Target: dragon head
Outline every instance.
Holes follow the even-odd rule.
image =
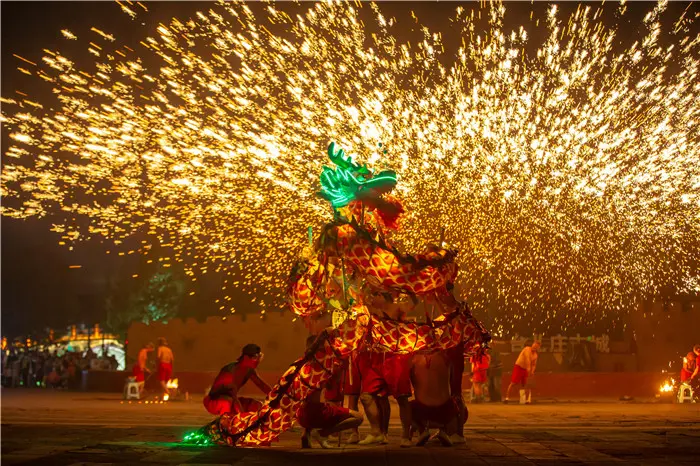
[[[349,219],[354,218],[364,224],[368,214],[380,228],[396,229],[398,225],[398,218],[404,211],[403,207],[398,199],[388,194],[393,190],[397,183],[397,174],[391,170],[385,170],[375,174],[364,165],[360,165],[354,162],[351,156],[345,154],[344,150],[337,147],[333,141],[328,147],[328,158],[334,163],[335,168],[324,166],[320,176],[321,186],[319,196],[329,201],[334,209]],[[365,218],[361,218],[364,210]]]

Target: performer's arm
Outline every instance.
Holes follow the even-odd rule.
[[[531,374],[529,375],[534,375],[536,367],[537,362],[537,358],[533,357],[532,352],[529,354],[530,360]]]
[[[272,390],[272,388],[264,381],[260,378],[256,371],[254,371],[251,376],[251,379],[260,390],[266,395],[268,395]]]
[[[145,357],[139,357],[139,365],[144,372],[151,372],[149,368],[147,366],[147,356]]]
[[[232,404],[236,406],[238,412],[243,412],[243,410],[242,405],[237,395],[237,388],[234,384],[229,391],[229,395],[231,396],[232,400]]]

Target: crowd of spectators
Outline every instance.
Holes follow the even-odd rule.
[[[118,362],[114,355],[98,358],[91,348],[84,352],[64,351],[59,355],[59,351],[55,350],[51,352],[47,350],[19,348],[2,351],[2,387],[14,387],[37,388],[43,387],[61,389],[80,388],[82,373],[91,369],[112,370],[117,370]]]

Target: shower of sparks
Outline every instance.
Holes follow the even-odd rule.
[[[157,36],[144,38],[137,50],[120,45],[117,37],[93,28],[84,42],[96,63],[77,63],[58,51],[50,51],[36,64],[20,57],[20,70],[48,83],[58,102],[51,104],[21,93],[3,100],[3,124],[13,143],[5,150],[2,175],[3,215],[22,218],[50,215],[66,242],[102,236],[118,245],[139,231],[150,234],[138,252],[146,254],[155,242],[173,247],[172,260],[181,261],[193,278],[212,270],[227,272],[225,291],[240,287],[262,299],[262,312],[280,303],[290,265],[303,248],[308,225],[315,229],[332,217],[328,204],[315,196],[328,142],[334,141],[371,169],[394,169],[400,176],[397,192],[409,212],[396,239],[406,251],[418,251],[445,227],[445,241],[460,250],[460,290],[478,310],[488,308],[496,331],[506,332],[526,316],[536,322],[587,323],[615,315],[670,286],[677,291],[698,283],[700,208],[698,34],[691,31],[697,14],[689,7],[668,32],[660,26],[666,3],[659,3],[646,16],[637,42],[619,51],[617,31],[602,23],[602,7],[581,5],[571,17],[560,19],[554,5],[543,19],[510,31],[504,25],[505,7],[486,3],[472,11],[457,7],[451,26],[461,32],[462,44],[455,57],[445,53],[441,34],[424,28],[421,42],[399,41],[397,20],[383,17],[379,5],[317,3],[293,17],[271,4],[254,13],[247,4],[221,4],[188,20],[158,26]],[[146,14],[130,2],[119,5],[131,16]],[[536,45],[527,41],[534,29],[546,37]],[[226,296],[220,311],[233,311],[231,298]],[[614,13],[622,19],[628,6],[620,4]],[[489,28],[476,27],[483,14]]]

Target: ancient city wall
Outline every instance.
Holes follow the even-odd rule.
[[[175,356],[175,371],[216,371],[239,356],[242,347],[248,343],[256,343],[262,347],[264,358],[262,369],[276,371],[285,369],[296,359],[303,355],[308,332],[301,321],[293,322],[293,318],[288,314],[275,313],[267,315],[262,319],[258,316],[231,316],[224,320],[219,317],[209,317],[204,321],[173,319],[166,324],[162,323],[142,324],[133,322],[128,331],[127,368],[130,369],[137,357],[139,349],[146,343],[151,342],[156,343],[158,337],[165,337]]]

